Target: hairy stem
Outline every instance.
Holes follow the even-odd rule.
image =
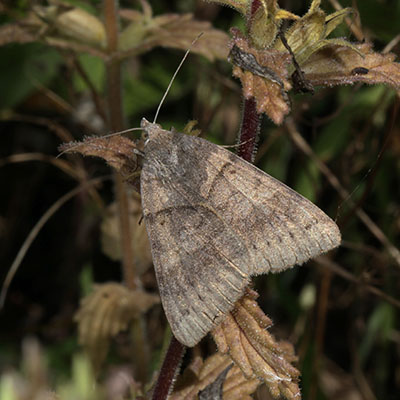
[[[239,143],[238,155],[247,161],[253,162],[255,155],[261,121],[261,115],[257,113],[256,104],[254,97],[249,99],[244,99],[244,104],[242,122],[240,130],[238,143]],[[253,0],[247,18],[247,29],[250,30],[253,16],[262,4],[260,0]]]
[[[256,106],[255,98],[251,98],[244,101],[243,115],[239,138],[239,144],[238,155],[247,161],[252,162],[254,161],[255,154],[256,150],[256,146],[258,139],[259,131],[261,120],[261,116],[257,113]]]
[[[166,400],[173,387],[174,380],[179,370],[181,363],[186,347],[182,344],[174,337],[172,337],[170,344],[163,362],[155,388],[153,394],[152,400]]]

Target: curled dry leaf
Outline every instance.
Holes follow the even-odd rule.
[[[288,79],[288,66],[291,61],[291,56],[286,52],[280,52],[274,49],[262,50],[257,50],[253,48],[237,29],[232,29],[233,39],[231,43],[231,49],[239,53],[241,57],[237,57],[231,52],[230,59],[234,65],[232,74],[240,79],[243,87],[243,94],[246,99],[254,97],[257,105],[257,110],[259,114],[265,112],[276,124],[281,124],[285,116],[290,110],[286,92],[292,87]]]
[[[352,84],[358,82],[373,84],[382,83],[392,85],[396,90],[400,91],[400,64],[394,61],[396,56],[393,54],[381,54],[373,51],[371,44],[366,43],[356,45],[358,53],[347,47],[339,46],[329,46],[312,55],[302,67],[303,71],[308,79],[315,85],[325,85],[329,86],[341,84]]]
[[[130,184],[139,192],[139,163],[134,151],[140,147],[140,146],[128,138],[118,135],[119,136],[105,137],[87,137],[81,142],[73,142],[62,144],[59,148],[60,152],[79,153],[86,156],[94,156],[103,158],[107,163],[118,171],[126,181]]]
[[[94,285],[94,291],[81,300],[81,304],[79,309],[74,318],[78,324],[78,331],[79,343],[85,347],[93,364],[95,371],[98,371],[108,351],[110,339],[122,331],[126,330],[133,319],[144,313],[151,307],[160,301],[158,296],[139,290],[129,290],[121,284],[113,283]]]
[[[232,365],[232,360],[227,354],[216,353],[208,358],[203,362],[201,358],[197,357],[185,371],[178,381],[173,392],[168,399],[173,400],[190,400],[197,399],[200,392],[204,390],[211,385],[215,384],[219,384],[218,380],[223,372]],[[250,400],[252,394],[262,382],[256,378],[247,379],[238,366],[234,364],[227,373],[222,386],[222,398],[228,400]]]
[[[132,249],[136,271],[140,275],[149,269],[152,264],[151,252],[145,225],[139,223],[142,217],[142,213],[139,196],[133,192],[129,199],[130,226],[132,230],[131,234],[132,240]],[[103,252],[113,260],[121,260],[122,256],[120,230],[118,212],[116,203],[112,203],[107,209],[106,215],[103,220],[101,226],[101,243]]]
[[[258,296],[256,292],[250,290],[235,304],[235,308],[226,318],[212,333],[220,353],[229,354],[232,359],[240,368],[247,379],[257,378],[265,382],[273,397],[283,396],[287,399],[299,399],[301,396],[298,384],[299,371],[290,364],[296,360],[292,345],[287,342],[277,342],[266,329],[272,324],[269,318],[264,314],[255,301]]]

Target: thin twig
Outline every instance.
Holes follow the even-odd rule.
[[[360,21],[358,17],[355,24],[350,18],[346,17],[345,22],[348,26],[351,31],[358,41],[363,41],[365,38],[365,36],[360,25]],[[336,0],[329,0],[335,10],[340,11],[343,9],[343,8],[340,3]]]
[[[81,174],[73,167],[67,161],[59,159],[53,156],[48,155],[41,153],[20,153],[11,155],[0,160],[0,168],[8,164],[15,163],[37,161],[46,162],[58,168],[73,178],[78,180],[82,178]]]
[[[352,206],[354,205],[350,194],[341,184],[338,179],[326,165],[326,164],[322,162],[298,131],[292,118],[288,118],[285,124],[292,139],[296,146],[313,160],[317,167],[339,194],[341,198]],[[359,208],[354,211],[358,217],[369,230],[382,244],[387,250],[394,260],[397,266],[400,267],[400,250],[394,246],[383,232],[362,209]]]
[[[323,265],[323,266],[328,268],[337,275],[341,276],[343,278],[360,286],[365,290],[371,293],[387,302],[392,305],[400,309],[400,300],[397,299],[387,294],[381,290],[373,286],[362,281],[362,280],[345,269],[338,264],[334,262],[326,256],[320,256],[314,260],[319,264]]]
[[[314,400],[317,395],[317,390],[319,378],[320,364],[321,355],[323,354],[323,348],[327,315],[328,311],[329,296],[332,278],[332,273],[328,270],[324,270],[322,279],[321,279],[319,291],[318,300],[315,304],[317,310],[315,334],[315,349],[312,361],[312,372],[310,386],[309,400]]]
[[[0,295],[0,309],[3,308],[8,289],[19,267],[31,245],[43,227],[52,216],[68,201],[80,192],[87,189],[92,186],[102,182],[111,177],[107,176],[90,180],[70,191],[57,200],[41,217],[32,229],[22,245],[15,258],[9,270],[3,283]]]
[[[98,114],[101,118],[104,124],[107,122],[107,118],[102,99],[99,95],[94,85],[90,79],[86,72],[82,67],[79,61],[76,57],[72,58],[73,64],[83,80],[86,84],[89,89],[93,102],[96,108]]]

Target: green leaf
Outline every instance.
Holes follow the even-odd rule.
[[[57,51],[41,44],[33,43],[22,45],[10,45],[0,48],[0,73],[2,84],[0,102],[0,109],[15,107],[36,90],[43,86],[47,86],[57,74],[58,68],[62,61],[61,57]]]
[[[17,400],[17,397],[14,388],[13,380],[11,376],[6,374],[5,374],[1,376],[0,383],[0,400]]]
[[[301,194],[312,202],[316,202],[316,190],[319,186],[319,181],[320,173],[316,165],[310,160],[306,165],[299,168],[297,173],[297,177],[294,188],[297,192]]]
[[[143,75],[138,78],[125,74],[124,77],[124,112],[127,117],[142,117],[144,112],[150,109],[155,109],[160,102],[162,97],[165,92],[173,74],[170,70],[160,63],[154,63],[143,68]],[[186,87],[192,87],[188,81],[189,78],[184,76],[184,71],[181,71],[179,77],[174,82],[164,104],[172,100],[180,97],[185,91]]]
[[[360,357],[362,365],[366,361],[367,357],[371,354],[372,348],[376,342],[381,341],[387,340],[390,336],[390,334],[394,328],[394,311],[392,306],[386,303],[380,303],[375,309],[370,317],[368,321],[366,332],[364,337],[360,345],[359,350]]]
[[[105,81],[105,69],[104,62],[98,58],[94,56],[87,54],[81,54],[79,57],[79,62],[81,66],[98,92],[102,93],[104,89]],[[77,91],[82,92],[88,90],[87,85],[77,72],[74,77],[74,86]]]

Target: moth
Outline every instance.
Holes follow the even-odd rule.
[[[145,136],[144,157],[140,180],[143,214],[151,248],[162,304],[174,335],[183,345],[194,346],[233,309],[234,304],[242,295],[252,276],[270,272],[278,272],[297,265],[339,246],[341,238],[337,224],[314,204],[282,183],[226,149],[201,138],[163,129],[160,125],[143,119],[141,125]]]
[[[337,225],[321,210],[311,202],[268,174],[222,147],[195,136],[186,135],[175,130],[165,130],[155,122],[161,107],[178,72],[189,53],[189,48],[176,70],[159,104],[153,123],[143,119],[140,128],[133,128],[106,136],[111,136],[138,129],[143,131],[145,141],[143,152],[136,151],[142,156],[141,165],[140,186],[143,216],[149,239],[162,304],[174,335],[185,346],[194,346],[232,310],[236,301],[241,298],[250,282],[252,276],[270,272],[278,272],[303,263],[312,258],[339,246],[341,238]],[[246,54],[236,53],[236,59],[247,61]]]
[[[155,122],[161,107],[176,76],[189,53],[189,48],[176,70],[157,109],[153,124],[142,118],[141,126],[145,140],[140,184],[143,217],[148,235],[162,304],[174,336],[183,344],[190,347],[194,346],[211,330],[220,323],[244,292],[252,276],[270,272],[278,272],[305,262],[340,245],[341,237],[337,224],[314,204],[287,186],[226,149],[199,137],[187,135],[173,130],[165,130]],[[199,39],[201,33],[192,44]]]

